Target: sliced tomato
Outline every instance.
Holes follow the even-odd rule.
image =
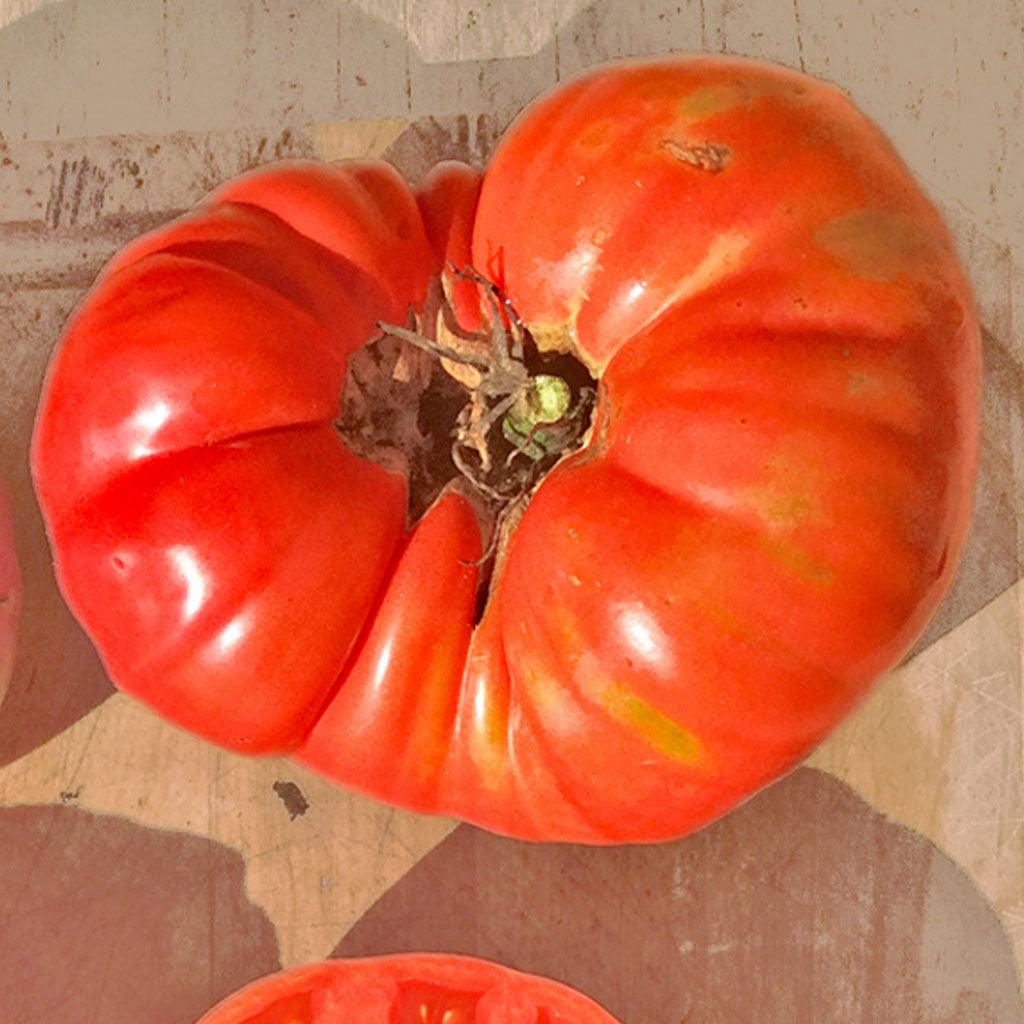
[[[199,1024],[346,1024],[355,1020],[362,1024],[616,1024],[612,1017],[593,1001],[562,984],[473,958],[439,954],[413,954],[331,962],[301,967],[262,979],[225,1000],[203,1017]]]

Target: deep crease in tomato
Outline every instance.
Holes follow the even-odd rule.
[[[387,463],[397,447],[404,455],[410,482],[410,519],[417,519],[449,481],[461,478],[466,481],[489,519],[490,537],[480,564],[488,563],[541,480],[560,460],[586,444],[596,397],[596,383],[581,362],[570,354],[540,352],[527,327],[497,286],[471,267],[450,269],[454,276],[472,281],[480,290],[488,314],[484,330],[466,330],[458,322],[440,278],[433,282],[421,316],[411,310],[407,325],[379,324],[380,336],[366,346],[367,355],[351,369],[357,378],[377,375],[376,393],[362,396],[362,409],[353,415],[353,402],[344,402],[350,413],[339,428],[349,441],[354,433],[366,436],[368,423],[384,424],[385,430],[372,431],[377,446],[371,453],[363,444],[361,453]],[[412,411],[415,415],[416,431],[407,429]],[[374,370],[368,375],[366,359],[375,360]],[[453,364],[463,372],[451,373]],[[422,456],[429,451],[429,466]]]

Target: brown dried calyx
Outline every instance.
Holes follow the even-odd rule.
[[[410,492],[409,513],[412,522],[419,518],[448,482],[461,477],[495,521],[494,540],[503,521],[519,512],[538,482],[562,458],[585,443],[596,395],[595,382],[581,362],[571,355],[539,351],[527,328],[498,287],[470,268],[452,268],[453,274],[478,286],[489,314],[489,329],[469,332],[461,327],[439,279],[433,283],[421,317],[411,313],[407,326],[379,324],[381,334],[351,359],[338,428],[356,454],[407,472]]]

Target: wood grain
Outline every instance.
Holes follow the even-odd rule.
[[[814,836],[802,904],[778,909],[773,932],[740,946],[743,966],[719,976],[713,915],[757,915],[771,888],[742,889],[732,904],[719,860],[683,859],[719,896],[702,905],[710,921],[693,948],[706,1010],[694,1003],[692,1020],[745,1019],[721,992],[739,986],[783,999],[762,1020],[798,1020],[779,993],[789,992],[771,942],[790,948],[795,926],[831,935],[827,918],[804,914],[818,878],[847,877],[845,921],[899,902],[900,855],[929,866],[920,880],[921,916],[891,917],[909,958],[904,989],[894,974],[884,1003],[854,1002],[844,1021],[919,1020],[932,1024],[1014,1019],[1004,968],[1007,933],[1024,968],[1024,779],[1021,567],[1024,563],[1024,347],[1019,314],[1024,296],[1024,132],[1024,9],[1017,3],[918,5],[871,0],[857,8],[824,0],[594,0],[358,0],[214,0],[197,9],[196,0],[0,0],[0,350],[1,472],[14,485],[20,553],[27,577],[24,641],[14,686],[0,709],[0,815],[27,815],[30,807],[168,838],[167,845],[140,838],[158,866],[177,855],[175,843],[208,843],[244,881],[245,897],[272,922],[283,964],[323,957],[380,897],[450,834],[451,822],[413,817],[328,786],[289,763],[238,759],[184,735],[111,690],[97,659],[59,599],[28,475],[26,448],[46,358],[63,320],[103,262],[122,242],[192,204],[214,185],[256,163],[282,156],[342,157],[386,153],[413,177],[440,154],[482,160],[514,110],[552,83],[605,58],[708,49],[777,60],[839,83],[887,131],[949,220],[975,288],[986,333],[985,453],[975,533],[956,587],[919,649],[812,758],[811,764],[848,784],[873,807],[918,833],[893,828],[820,773],[816,784],[790,780],[690,847],[743,850],[749,869],[768,877],[777,835]],[[524,849],[504,875],[473,874],[479,893],[468,914],[499,903],[510,916],[557,900],[539,882],[557,858]],[[69,1021],[103,1013],[112,1024],[139,1019],[104,1002],[131,962],[114,956],[81,968],[102,983]],[[346,952],[402,941],[401,922],[374,911],[341,946]],[[0,867],[24,879],[22,840],[0,829]],[[628,876],[617,870],[600,882],[632,900]],[[870,943],[848,961],[850,976],[866,977]],[[886,885],[857,885],[857,873],[892,870]],[[500,857],[485,836],[468,846],[495,865]],[[825,835],[832,826],[856,847],[853,860]],[[582,971],[591,953],[579,945],[565,971]],[[0,940],[20,941],[0,913]],[[922,930],[927,915],[944,923],[939,933]],[[873,852],[857,845],[868,832],[878,840]],[[47,871],[72,872],[56,857]],[[615,982],[624,992],[635,965]],[[251,910],[232,895],[242,921]],[[514,883],[515,900],[497,898]]]
[[[463,825],[372,907],[337,946],[336,956],[362,956],[390,950],[450,950],[503,960],[514,967],[564,979],[599,1000],[625,1024],[776,1022],[780,1024],[910,1024],[1016,1024],[1024,1013],[1008,941],[974,885],[922,837],[890,822],[829,776],[804,767],[733,814],[686,839],[650,847],[592,848],[519,844]]]

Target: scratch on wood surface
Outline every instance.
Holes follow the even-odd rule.
[[[167,0],[162,0],[161,9],[160,35],[162,90],[162,103],[165,113],[169,115],[171,107],[170,98],[171,89],[170,80],[169,39],[167,21]]]
[[[80,778],[89,749],[97,735],[101,718],[105,709],[102,704],[91,717],[88,730],[85,734],[74,768],[68,775],[69,785]]]
[[[60,173],[57,180],[52,187],[45,214],[45,223],[52,228],[59,225],[64,193],[69,165],[65,159],[62,163]]]
[[[404,32],[405,89],[406,112],[411,114],[413,104],[412,102],[411,50],[408,0],[404,0],[403,6]]]
[[[561,81],[561,49],[560,28],[558,22],[557,5],[552,4],[552,42],[555,82]]]
[[[342,86],[342,60],[341,56],[343,52],[342,7],[339,3],[335,15],[335,103],[339,111],[342,109],[344,93]]]
[[[50,189],[43,220],[48,229],[53,229],[91,222],[99,217],[103,208],[106,177],[102,170],[83,155],[77,159],[61,161],[60,171]]]
[[[802,72],[806,72],[802,34],[802,29],[799,5],[799,0],[793,0],[793,7],[796,29],[796,34],[798,50],[799,67]]]

